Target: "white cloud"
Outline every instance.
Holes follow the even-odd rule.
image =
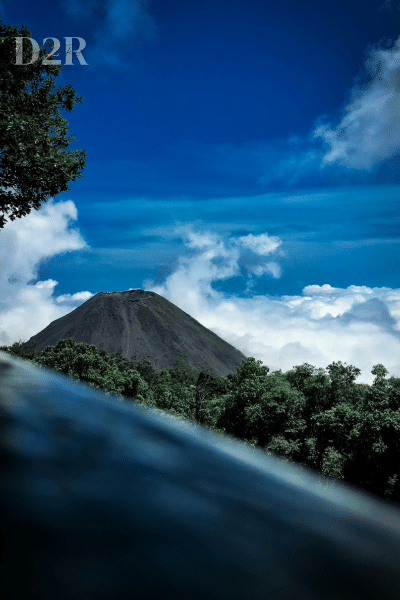
[[[281,267],[275,262],[269,262],[264,265],[257,265],[254,267],[248,269],[258,277],[259,277],[265,274],[272,274],[274,278],[279,278],[281,275]]]
[[[366,65],[369,75],[369,80],[363,85],[357,85],[353,88],[349,104],[345,107],[343,116],[339,124],[335,126],[329,123],[320,124],[313,133],[314,137],[323,139],[329,147],[323,159],[323,164],[331,164],[336,163],[349,168],[368,170],[385,160],[399,154],[400,146],[400,36],[393,44],[391,48],[381,48],[376,46],[370,50]]]
[[[175,290],[178,297],[182,287],[194,306],[199,307],[203,297],[219,299],[219,295],[211,286],[212,282],[227,279],[241,274],[241,269],[246,270],[249,277],[253,275],[260,276],[265,274],[272,275],[276,278],[280,276],[280,267],[276,262],[266,261],[264,256],[271,253],[281,244],[281,240],[276,237],[272,238],[265,234],[245,236],[228,240],[224,240],[217,234],[205,231],[194,231],[190,225],[176,227],[175,233],[181,235],[188,248],[195,251],[190,257],[180,257],[178,269],[168,277],[168,286]],[[149,280],[143,284],[148,287],[154,285]],[[239,246],[245,246],[244,250]]]
[[[78,303],[84,302],[94,295],[93,294],[87,291],[83,292],[79,292],[71,295],[72,294],[67,294],[61,295],[55,298],[56,303],[71,302],[80,302]]]
[[[60,202],[55,204],[50,200],[37,211],[33,210],[30,214],[20,219],[8,222],[2,230],[0,236],[0,345],[8,345],[20,340],[25,341],[48,325],[52,321],[66,314],[93,295],[87,291],[55,297],[53,292],[57,282],[51,279],[44,281],[36,281],[40,264],[44,260],[63,253],[82,249],[87,246],[78,229],[70,227],[71,222],[77,220],[77,209],[72,201]]]
[[[190,226],[186,225],[176,227],[176,233],[181,235],[186,241],[187,246],[191,248],[202,248],[214,246],[218,246],[219,239],[218,235],[210,232],[194,232]]]
[[[331,294],[336,292],[339,291],[339,288],[334,288],[328,284],[325,284],[321,286],[317,285],[313,285],[307,286],[303,289],[303,294],[307,295],[322,294]]]
[[[269,254],[278,248],[282,244],[281,240],[277,237],[268,236],[268,234],[264,234],[258,235],[249,234],[249,235],[237,238],[236,243],[240,244],[251,249],[254,253],[261,255],[265,255]]]
[[[182,258],[176,270],[159,287],[147,282],[143,286],[162,295],[236,347],[246,355],[260,359],[273,370],[280,369],[286,371],[296,365],[306,362],[324,368],[334,361],[342,360],[363,370],[358,382],[372,383],[373,377],[370,372],[374,364],[383,363],[393,376],[400,376],[400,291],[387,288],[369,288],[365,286],[350,286],[345,289],[332,287],[328,284],[306,286],[302,296],[284,296],[280,297],[260,296],[249,297],[227,296],[213,288],[212,283],[238,274],[241,257],[234,239],[224,243],[213,236],[209,246],[201,245],[191,257]],[[207,238],[207,233],[198,236],[204,242]]]

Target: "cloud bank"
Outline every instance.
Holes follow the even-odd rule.
[[[146,281],[142,286],[162,295],[249,356],[260,359],[273,370],[281,369],[285,371],[305,362],[324,368],[333,361],[341,360],[361,368],[362,374],[358,381],[371,383],[374,379],[370,372],[374,364],[383,363],[393,376],[400,376],[400,289],[376,288],[352,285],[344,289],[325,285],[307,285],[300,296],[252,296],[249,290],[259,277],[280,277],[280,258],[285,251],[281,238],[264,233],[235,236],[222,235],[185,225],[177,228],[176,233],[184,242],[187,252],[180,258],[177,268],[158,286]],[[54,203],[50,202],[22,219],[7,223],[1,234],[0,259],[0,345],[9,345],[18,340],[26,341],[54,320],[70,312],[93,295],[89,290],[55,296],[56,280],[37,281],[38,269],[42,261],[66,252],[83,250],[88,246],[73,223],[77,218],[77,211],[73,201]],[[241,276],[248,288],[242,295],[227,294],[217,289],[219,283]]]
[[[48,325],[52,321],[65,315],[94,294],[88,291],[54,297],[54,289],[57,284],[56,280],[37,281],[38,270],[42,261],[66,252],[81,250],[87,246],[78,229],[69,226],[77,219],[77,209],[72,201],[54,203],[49,201],[37,211],[33,210],[28,216],[7,223],[0,234],[0,345],[9,345],[20,340],[25,341]]]
[[[375,45],[370,51],[366,63],[368,78],[365,84],[358,84],[352,89],[350,102],[345,106],[341,120],[336,126],[326,122],[319,124],[312,134],[316,138],[322,138],[328,148],[323,158],[323,165],[330,165],[336,163],[351,169],[369,170],[385,160],[400,154],[400,36],[391,47],[383,48]]]
[[[296,365],[308,362],[318,367],[326,368],[331,362],[340,360],[363,370],[358,382],[371,383],[374,378],[370,372],[376,363],[383,363],[392,375],[400,377],[400,290],[352,285],[345,289],[332,287],[328,284],[305,286],[302,296],[264,296],[242,297],[226,294],[215,289],[215,284],[241,274],[250,279],[268,272],[265,267],[270,256],[274,255],[274,261],[279,268],[279,257],[275,257],[280,240],[264,234],[257,236],[250,235],[226,240],[208,232],[195,232],[186,228],[181,234],[191,252],[189,256],[182,257],[176,270],[158,287],[149,282],[144,283],[145,287],[165,297],[248,356],[260,359],[273,370],[281,369],[285,372]],[[242,250],[246,245],[251,247],[253,262]]]

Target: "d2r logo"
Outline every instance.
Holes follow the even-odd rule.
[[[26,65],[35,62],[39,57],[39,45],[33,38],[25,37],[16,37],[16,61],[15,65]],[[64,37],[66,44],[65,61],[64,65],[73,66],[72,54],[75,53],[81,65],[88,65],[83,56],[81,51],[86,47],[86,43],[84,39],[76,36],[71,37]],[[42,65],[61,65],[61,60],[49,59],[56,52],[55,56],[58,56],[58,51],[60,47],[60,43],[58,39],[53,37],[48,37],[43,40],[43,44],[44,46],[48,39],[53,41],[53,50],[48,56],[48,58],[42,61]],[[26,39],[32,43],[32,56],[29,62],[23,64],[23,40]],[[79,43],[79,47],[75,50],[72,50],[72,39],[77,39]]]

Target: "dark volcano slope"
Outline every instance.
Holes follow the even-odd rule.
[[[198,372],[204,370],[217,375],[225,375],[233,371],[240,365],[244,355],[176,306],[158,294],[139,289],[122,292],[106,293],[100,292],[67,315],[56,320],[29,340],[37,342],[36,351],[41,351],[47,346],[56,344],[58,340],[72,337],[77,342],[84,342],[113,353],[120,349],[124,357],[132,360],[147,358],[157,370],[168,369],[181,364],[187,364]]]

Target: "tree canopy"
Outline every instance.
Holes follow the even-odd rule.
[[[64,191],[69,191],[68,183],[80,177],[86,162],[86,152],[82,150],[68,150],[70,142],[77,138],[68,136],[68,122],[60,113],[61,108],[71,112],[77,102],[82,102],[82,97],[77,95],[71,84],[55,87],[55,77],[61,73],[61,66],[42,63],[47,57],[47,52],[44,46],[39,47],[39,59],[31,62],[33,50],[32,43],[25,39],[22,48],[22,64],[16,64],[16,37],[31,37],[31,32],[23,25],[19,30],[14,26],[6,25],[0,21],[0,69],[1,76],[0,100],[0,228],[3,228],[8,219],[14,220],[30,213],[32,209],[39,210],[40,203]]]

